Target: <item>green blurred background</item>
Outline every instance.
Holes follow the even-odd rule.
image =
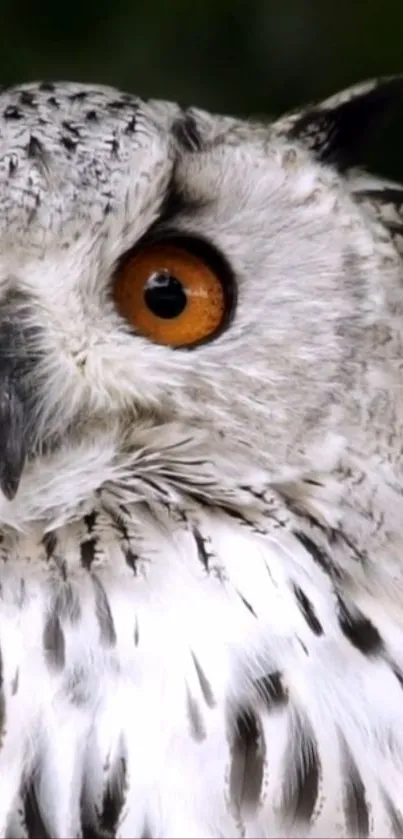
[[[72,79],[113,84],[142,95],[176,99],[185,104],[194,104],[215,110],[240,114],[274,114],[327,94],[366,77],[403,71],[403,0],[243,0],[97,0],[0,0],[1,45],[0,60],[0,80],[5,84],[34,79]],[[401,154],[403,127],[403,113],[400,131],[389,132],[387,148],[382,148],[382,168],[403,178],[403,158]]]

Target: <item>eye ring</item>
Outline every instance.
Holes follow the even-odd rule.
[[[112,293],[117,311],[133,329],[136,333],[157,343],[176,349],[190,349],[214,340],[226,330],[233,315],[235,306],[235,284],[232,270],[222,255],[208,241],[192,235],[165,233],[163,237],[143,241],[123,257],[114,275]]]

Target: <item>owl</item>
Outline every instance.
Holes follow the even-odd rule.
[[[243,837],[403,837],[403,187],[365,173],[365,142],[402,95],[402,78],[385,78],[360,85],[271,122],[235,119],[160,101],[145,101],[110,88],[63,83],[25,84],[0,94],[0,837],[203,839]]]

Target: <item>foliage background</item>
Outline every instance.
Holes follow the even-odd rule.
[[[274,114],[328,94],[363,78],[403,71],[403,0],[221,0],[67,0],[0,0],[1,49],[0,54],[0,81],[4,84],[41,78],[47,80],[72,79],[113,84],[145,96],[177,99],[184,104],[194,104],[215,110],[240,114]],[[376,161],[386,173],[403,177],[403,92],[401,130],[396,127],[381,142]]]

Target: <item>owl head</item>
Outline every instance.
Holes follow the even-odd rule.
[[[219,499],[260,474],[277,476],[311,458],[310,453],[331,435],[360,437],[360,410],[372,400],[370,350],[378,330],[390,320],[402,267],[394,240],[395,224],[382,212],[388,188],[358,171],[367,139],[391,105],[401,97],[402,79],[386,79],[363,85],[270,123],[230,119],[160,101],[145,102],[112,89],[66,84],[30,84],[3,92],[0,98],[0,446],[1,519],[18,525],[56,509],[69,512],[107,481],[135,480],[138,494],[194,491]]]

